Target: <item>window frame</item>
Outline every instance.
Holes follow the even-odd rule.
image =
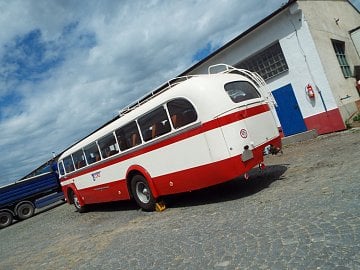
[[[331,38],[332,45],[341,70],[343,74],[344,78],[348,78],[352,77],[352,74],[351,69],[346,57],[345,46],[345,42],[343,41],[332,39]]]
[[[119,148],[118,142],[114,131],[113,131],[98,139],[97,142],[99,149],[101,157],[101,159],[106,159],[112,156],[120,153]],[[109,142],[108,140],[111,136],[115,142],[112,144],[106,144]],[[109,146],[109,153],[110,154],[106,155],[106,151]],[[111,150],[110,147],[113,146],[115,147],[115,150]],[[101,144],[105,143],[104,144],[104,145]],[[105,141],[106,139],[106,143]]]
[[[62,160],[58,162],[58,170],[60,175],[63,176],[66,174],[65,168],[63,162],[63,160]]]
[[[96,163],[113,156],[125,153],[135,147],[140,145],[147,144],[148,142],[152,143],[152,141],[166,137],[172,134],[176,134],[178,130],[189,126],[198,122],[198,113],[196,108],[192,102],[186,98],[182,97],[178,97],[167,101],[151,110],[119,127],[111,132],[103,136],[88,144],[59,161],[59,168],[61,165],[65,175],[88,166],[92,166]],[[192,111],[195,117],[193,119],[178,127],[175,127],[172,120],[168,106],[169,103],[176,101],[177,100],[183,100],[190,105],[187,109]],[[165,131],[152,138],[152,137],[145,141],[141,125],[141,118],[145,119],[157,110],[162,110],[159,123],[165,122]],[[115,140],[115,147],[118,152],[107,157],[103,155],[103,150],[101,146],[101,140],[112,135]],[[75,165],[73,155],[81,150],[86,164],[78,168]],[[74,169],[74,170],[67,172],[64,161],[64,160],[70,156]],[[131,133],[136,134],[137,137],[135,145],[131,145],[132,138],[128,136]],[[122,147],[121,139],[126,142],[126,148]],[[146,125],[149,129],[152,126],[148,124]],[[94,158],[90,156],[94,154]],[[95,160],[97,156],[99,160]]]
[[[97,141],[97,140],[90,143],[83,147],[83,152],[84,150],[85,158],[88,166],[89,165],[90,165],[99,161],[101,161],[101,155],[99,145],[98,146]],[[94,146],[92,145],[95,145],[98,152],[97,153],[99,157],[99,160],[96,160],[96,153],[95,156],[95,160],[90,162],[89,158],[88,160],[87,149],[89,149]],[[90,154],[94,154],[92,153],[94,152],[90,153]]]
[[[71,173],[75,171],[75,167],[73,159],[71,154],[69,155],[64,158],[63,158],[62,162],[63,161],[65,172],[67,174]],[[69,158],[71,161],[72,169],[71,168],[68,172],[67,168],[67,165],[65,161]]]
[[[239,62],[235,66],[236,68],[245,69],[258,73],[262,78],[266,81],[279,75],[289,70],[289,67],[279,41],[276,42]]]
[[[182,128],[197,122],[198,120],[198,114],[196,109],[192,102],[191,102],[187,99],[182,97],[178,97],[173,99],[166,102],[166,106],[165,106],[168,113],[168,115],[173,130],[178,130]],[[182,100],[189,104],[186,104],[192,106],[190,107],[186,107],[186,110],[182,110],[170,109],[170,108],[169,104],[176,101],[179,101]],[[189,114],[188,112],[194,113],[193,114],[194,118],[189,115],[185,116],[186,113]],[[176,119],[179,115],[181,119]],[[180,125],[179,123],[175,122],[180,122]]]
[[[75,170],[78,170],[86,166],[87,164],[86,157],[85,159],[85,154],[82,148],[76,151],[71,154],[74,164],[75,168]],[[77,156],[75,161],[75,157],[80,151],[83,158],[83,163],[80,163],[79,162],[81,162],[81,160],[77,160]],[[80,165],[79,167],[77,164],[77,163],[81,164]]]
[[[137,119],[137,123],[140,130],[140,133],[144,142],[148,142],[167,134],[171,132],[172,130],[168,113],[165,104],[156,107],[150,111],[144,114]],[[159,111],[161,113],[156,113]],[[150,134],[151,131],[151,136]]]
[[[137,121],[135,120],[131,120],[114,131],[115,137],[117,141],[119,149],[119,153],[121,153],[142,144],[142,139]],[[124,134],[118,134],[121,130]],[[125,145],[125,148],[121,147]],[[121,140],[118,139],[120,138]]]
[[[228,82],[225,84],[224,85],[224,89],[227,94],[232,101],[232,102],[237,103],[246,102],[251,100],[258,99],[262,97],[260,93],[256,87],[251,83],[249,81],[243,80],[238,80],[236,81]],[[227,89],[227,86],[234,84],[237,84],[235,83],[245,84],[249,87],[250,85],[251,89],[256,91],[249,94],[254,94],[254,93],[258,96],[255,97],[253,96],[249,98],[241,99],[243,100],[238,100],[229,93],[230,89]],[[245,97],[248,93],[247,94],[244,90],[243,92]],[[236,97],[239,96],[238,94]],[[249,90],[248,88],[247,90]],[[241,89],[240,90],[241,92]]]

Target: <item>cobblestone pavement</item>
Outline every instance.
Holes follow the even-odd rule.
[[[283,155],[266,158],[267,168],[264,172],[252,171],[248,182],[242,178],[208,189],[166,198],[168,209],[160,213],[148,213],[138,210],[133,202],[122,202],[92,206],[90,213],[77,214],[71,206],[64,204],[46,211],[28,220],[17,223],[0,231],[0,269],[360,269],[360,162],[360,129],[347,131],[319,137],[313,140],[285,147]]]

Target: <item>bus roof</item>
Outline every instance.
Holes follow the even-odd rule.
[[[188,98],[191,102],[195,102],[195,106],[198,111],[199,115],[204,115],[204,111],[212,113],[206,113],[210,119],[225,109],[226,104],[219,104],[219,94],[226,96],[225,91],[211,91],[211,89],[217,86],[223,88],[224,83],[233,80],[239,80],[250,81],[259,88],[260,83],[249,76],[248,71],[243,72],[240,70],[224,65],[227,69],[223,72],[216,73],[212,74],[209,66],[209,74],[204,74],[186,77],[176,78],[170,81],[131,104],[120,111],[119,115],[96,130],[86,137],[71,146],[61,154],[60,159],[78,150],[87,145],[108,134],[118,128],[137,118],[172,99],[179,97]],[[203,99],[207,99],[206,106],[202,106]],[[260,89],[262,96],[267,95]],[[208,106],[210,101],[215,106]],[[228,67],[232,68],[229,72]],[[249,72],[252,77],[253,73]],[[231,72],[234,70],[239,72]],[[215,67],[220,66],[215,64]]]

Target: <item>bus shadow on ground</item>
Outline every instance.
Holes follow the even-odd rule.
[[[282,165],[275,165],[269,166],[263,171],[257,168],[254,169],[249,172],[249,179],[247,180],[242,176],[234,179],[228,182],[207,188],[191,192],[168,196],[163,199],[168,208],[176,208],[200,205],[223,202],[235,200],[250,196],[270,187],[273,182],[283,179],[283,174],[286,172],[288,163]]]
[[[139,208],[136,204],[134,200],[129,200],[127,201],[118,201],[110,202],[95,204],[91,204],[86,206],[87,211],[85,212],[104,212],[123,211],[131,211],[138,210]]]
[[[234,200],[249,196],[269,187],[274,182],[282,179],[282,176],[287,169],[286,164],[282,165],[275,165],[269,166],[263,171],[257,168],[254,169],[249,172],[249,179],[247,180],[242,176],[225,183],[199,190],[178,194],[166,196],[162,198],[167,208],[176,208],[200,205],[216,203]],[[133,199],[129,201],[120,201],[105,203],[87,205],[87,212],[101,212],[124,211],[129,211],[140,210]]]

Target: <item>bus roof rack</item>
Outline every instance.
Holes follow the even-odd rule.
[[[229,65],[225,64],[216,64],[208,67],[208,73],[209,75],[213,74],[226,73],[234,73],[239,74],[246,77],[254,83],[260,90],[262,94],[265,98],[268,104],[273,108],[277,106],[276,102],[273,96],[271,91],[268,87],[265,81],[258,73],[243,69],[239,69]],[[217,72],[213,72],[213,70],[217,70]]]
[[[208,74],[231,73],[236,73],[246,77],[259,87],[260,90],[267,101],[271,105],[272,109],[275,104],[276,107],[276,102],[262,77],[258,73],[243,69],[239,69],[226,64],[216,64],[208,67]],[[176,77],[168,81],[164,84],[152,91],[141,97],[137,100],[119,111],[119,116],[121,117],[131,111],[135,109],[141,105],[147,102],[158,95],[170,89],[176,85],[191,78],[199,76],[200,75],[186,75],[184,76]],[[216,68],[217,72],[213,72]]]
[[[189,75],[187,76],[183,76],[174,78],[166,82],[166,83],[152,91],[148,93],[129,105],[119,111],[119,115],[120,117],[131,111],[135,109],[141,105],[147,102],[156,96],[170,89],[176,85],[193,77],[198,76],[196,75]]]

